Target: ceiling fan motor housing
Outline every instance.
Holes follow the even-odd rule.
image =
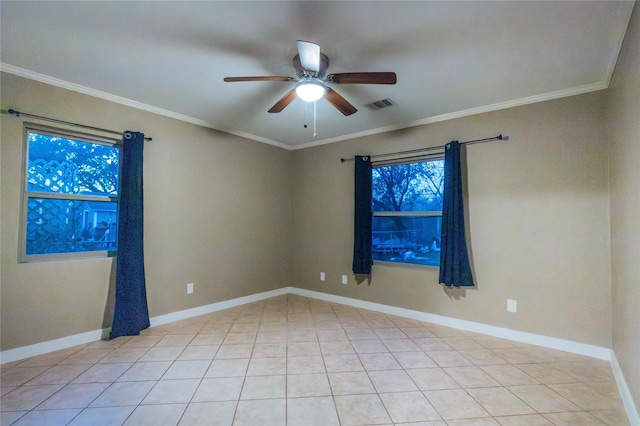
[[[320,52],[320,62],[319,71],[315,71],[307,70],[302,67],[299,54],[296,55],[293,59],[293,64],[296,71],[297,77],[301,80],[311,80],[322,79],[325,77],[329,64],[329,58],[324,54]]]

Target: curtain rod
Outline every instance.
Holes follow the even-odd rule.
[[[429,151],[444,149],[446,147],[446,143],[445,145],[423,148],[405,151],[401,151],[392,153],[373,155],[370,156],[371,159],[376,158],[384,157],[407,154],[411,154]],[[509,140],[509,137],[499,134],[498,136],[468,141],[460,142],[460,144],[473,144],[487,142],[497,140]],[[342,163],[355,160],[355,158],[340,158]]]
[[[21,115],[28,117],[64,124],[72,126],[77,127],[99,131],[124,136],[125,133],[112,130],[95,127],[76,123],[64,121],[62,120],[26,113],[12,109],[5,110],[1,110],[3,114],[8,113],[16,116],[17,118]],[[152,141],[152,137],[144,137],[145,141]]]

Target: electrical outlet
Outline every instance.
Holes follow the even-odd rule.
[[[187,286],[187,294],[192,294],[194,291],[194,284],[192,283],[188,283]]]
[[[321,281],[325,281],[325,272],[320,272],[320,279]]]
[[[346,275],[342,275],[342,284],[346,285],[348,282],[348,276]]]
[[[507,311],[510,312],[514,313],[517,312],[517,302],[516,300],[508,299],[507,302]]]

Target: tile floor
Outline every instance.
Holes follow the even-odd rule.
[[[145,330],[140,336],[101,341],[8,364],[1,365],[1,425],[323,425],[622,425],[628,423],[612,374],[607,362],[332,303],[291,295],[287,295]]]

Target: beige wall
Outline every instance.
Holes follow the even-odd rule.
[[[145,243],[147,291],[151,317],[290,285],[290,213],[291,152],[58,88],[2,73],[1,84],[2,108],[9,108],[110,129],[143,131],[155,140],[145,145]],[[19,230],[22,151],[22,119],[2,114],[1,121],[1,283],[1,346],[4,350],[107,327],[111,324],[110,284],[113,258],[21,264],[17,263]],[[186,282],[195,282],[194,295],[186,295]]]
[[[608,107],[610,151],[611,223],[613,321],[613,348],[637,407],[640,407],[640,7],[636,2],[624,43],[608,92]]]
[[[604,91],[500,111],[297,151],[294,158],[294,285],[308,289],[518,330],[606,347],[611,347],[611,309],[608,165],[602,106]],[[468,146],[468,192],[471,245],[477,288],[464,290],[447,290],[438,284],[437,269],[374,265],[371,280],[357,285],[351,272],[353,221],[353,163],[341,163],[339,158],[362,154],[376,154],[442,144],[454,139],[462,141],[492,136],[500,133],[509,136],[511,140]],[[518,300],[518,313],[506,312],[506,299]],[[350,277],[346,287],[340,283],[342,273]],[[319,281],[320,271],[326,272],[327,282]]]

